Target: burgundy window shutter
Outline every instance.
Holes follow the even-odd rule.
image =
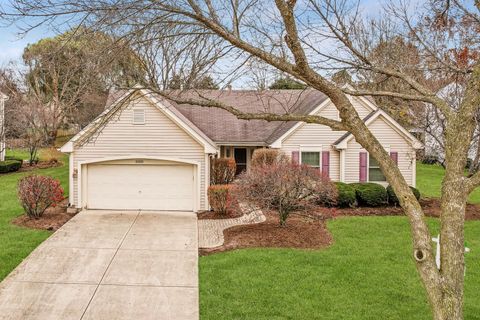
[[[297,164],[299,164],[299,151],[292,151],[291,160],[292,158],[292,163]]]
[[[362,182],[366,182],[367,180],[367,152],[360,152],[359,155],[359,181]]]
[[[390,152],[390,156],[392,160],[393,160],[396,165],[398,165],[398,152]]]
[[[323,151],[322,154],[322,174],[326,176],[327,177],[329,177],[330,158],[330,152],[328,151]]]

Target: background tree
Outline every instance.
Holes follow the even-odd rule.
[[[82,126],[88,123],[102,111],[105,103],[109,88],[115,86],[132,86],[137,83],[145,83],[143,67],[138,57],[127,44],[100,32],[92,32],[87,29],[82,28],[69,31],[56,37],[43,39],[26,47],[23,54],[23,60],[27,67],[26,81],[29,95],[45,107],[39,120],[47,142],[52,144],[60,127],[74,124]]]
[[[280,77],[275,80],[269,87],[269,89],[276,90],[292,89],[297,90],[305,89],[306,85],[290,77]]]

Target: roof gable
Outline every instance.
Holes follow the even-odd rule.
[[[94,134],[99,129],[102,124],[102,121],[110,121],[117,112],[121,111],[123,106],[127,103],[129,103],[134,99],[146,99],[148,102],[176,124],[201,145],[204,147],[206,153],[217,153],[217,146],[193,124],[176,111],[174,107],[170,106],[167,101],[162,101],[157,97],[153,96],[151,92],[141,89],[133,89],[124,92],[113,102],[111,104],[105,111],[81,131],[74,136],[71,140],[61,147],[61,152],[73,152],[74,146],[77,141],[82,138],[86,138]],[[132,96],[137,95],[137,97]]]
[[[377,119],[381,119],[394,129],[398,134],[403,136],[406,140],[410,142],[413,148],[418,149],[423,148],[423,144],[410,133],[402,126],[383,110],[379,109],[373,112],[363,119],[367,127],[373,123]],[[338,149],[347,149],[347,143],[354,138],[353,134],[348,132],[345,134],[332,144]]]
[[[276,148],[281,148],[282,142],[303,126],[306,123],[300,122],[293,122],[293,125],[285,130],[279,130],[270,137],[268,142],[270,146]],[[371,112],[370,114],[375,112],[378,108],[377,106],[365,97],[355,97],[349,96],[350,100],[354,106],[360,106]],[[315,108],[310,111],[309,115],[321,115],[322,110],[323,110],[328,106],[333,103],[328,97],[324,101]]]

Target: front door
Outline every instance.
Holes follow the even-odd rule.
[[[247,149],[245,148],[234,148],[234,157],[236,164],[236,175],[238,175],[247,169]]]

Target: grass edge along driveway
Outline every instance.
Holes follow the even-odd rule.
[[[17,181],[24,176],[32,173],[51,176],[60,180],[65,192],[65,196],[68,196],[68,157],[64,156],[61,160],[63,165],[59,167],[46,169],[41,169],[26,173],[13,173],[0,176],[0,281],[4,279],[26,256],[49,236],[51,232],[20,227],[12,224],[11,221],[24,212],[17,199]]]

